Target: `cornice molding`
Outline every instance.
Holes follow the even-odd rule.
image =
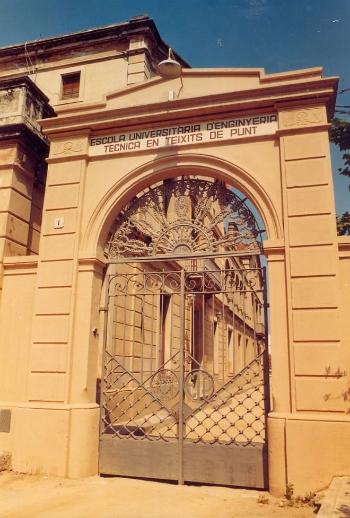
[[[29,255],[27,256],[17,256],[9,257],[11,256],[4,257],[3,261],[4,275],[9,274],[14,274],[14,271],[17,271],[20,275],[25,273],[30,274],[35,274],[38,264],[39,257],[36,255]]]
[[[67,49],[70,53],[73,47],[79,47],[94,43],[115,40],[129,39],[140,34],[144,34],[151,39],[155,49],[166,57],[168,46],[162,39],[154,22],[151,18],[146,15],[131,18],[127,21],[116,24],[95,28],[73,33],[46,38],[0,48],[0,62],[7,59],[15,60],[18,56],[22,56],[26,53],[39,53],[42,57],[46,52],[52,53],[55,49],[62,53],[63,49]],[[175,53],[177,59],[181,62],[184,67],[189,67],[189,64],[179,55]]]
[[[140,128],[147,124],[165,124],[169,121],[178,121],[191,118],[204,119],[209,116],[222,117],[226,115],[230,116],[251,110],[268,110],[275,111],[277,106],[282,102],[284,107],[291,101],[294,107],[297,102],[300,106],[309,105],[317,99],[317,104],[327,105],[334,96],[335,80],[331,78],[330,80],[307,81],[306,83],[296,83],[284,85],[265,86],[260,88],[220,94],[213,94],[194,98],[180,99],[173,101],[165,101],[149,104],[108,109],[108,104],[102,109],[102,103],[85,105],[80,105],[77,111],[72,108],[67,112],[63,109],[58,113],[58,117],[38,121],[46,134],[65,131],[69,128],[77,131],[89,128],[96,131],[109,128],[134,127]]]
[[[338,245],[339,255],[340,259],[350,259],[350,236],[338,236]]]
[[[326,124],[317,124],[306,126],[300,127],[288,128],[280,129],[276,131],[276,135],[281,137],[296,134],[313,132],[318,131],[328,131],[332,124],[328,123]]]
[[[81,272],[96,272],[96,271],[101,273],[107,266],[107,261],[103,259],[95,257],[91,255],[92,256],[82,256],[78,258],[78,270]]]
[[[35,131],[24,123],[19,123],[17,124],[11,124],[0,126],[0,142],[5,141],[16,141],[25,144],[31,148],[39,151],[39,153],[46,154],[48,149],[48,143],[44,139],[39,133]]]
[[[267,259],[269,263],[274,262],[280,262],[285,260],[285,244],[283,238],[278,240],[265,240],[263,243],[263,253]]]

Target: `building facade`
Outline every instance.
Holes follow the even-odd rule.
[[[349,474],[350,464],[345,454],[350,436],[348,406],[350,353],[347,315],[350,299],[350,239],[337,236],[328,133],[336,96],[337,78],[324,78],[320,67],[268,75],[261,69],[192,69],[180,56],[174,55],[182,67],[181,77],[165,78],[157,74],[157,65],[169,52],[151,19],[139,16],[122,24],[0,49],[0,158],[1,192],[0,277],[0,449],[11,453],[15,471],[75,477],[104,473],[261,487],[283,494],[287,483],[293,483],[298,493],[327,487],[333,475]],[[270,380],[267,358],[267,324],[269,323],[272,371]],[[260,263],[262,254],[267,260],[267,277]]]

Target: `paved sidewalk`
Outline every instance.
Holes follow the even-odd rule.
[[[334,477],[323,498],[321,507],[317,515],[317,518],[350,518],[350,477]]]

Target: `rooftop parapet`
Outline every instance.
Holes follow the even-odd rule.
[[[55,116],[55,112],[49,104],[49,100],[28,76],[25,76],[8,79],[4,79],[0,81],[0,140],[6,140],[25,135],[31,142],[37,146],[47,148],[47,139],[41,131],[38,121],[41,117],[49,118]]]
[[[0,80],[0,139],[9,138],[20,128],[29,130],[42,140],[47,141],[41,131],[40,126],[37,121],[42,118],[48,118],[54,116],[55,112],[49,104],[48,99],[34,83],[33,81],[26,76],[15,78]]]

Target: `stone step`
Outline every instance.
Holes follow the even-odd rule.
[[[341,518],[350,517],[350,477],[334,477],[328,489],[326,490],[325,495],[321,502],[321,506],[316,518]]]

